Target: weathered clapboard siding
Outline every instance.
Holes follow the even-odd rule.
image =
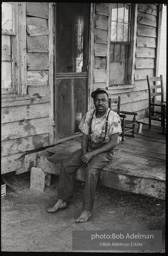
[[[94,47],[94,51],[95,57],[100,57],[107,56],[107,45],[101,44],[96,44],[95,42]]]
[[[108,39],[107,35],[108,35],[107,31],[99,29],[95,29],[95,43],[99,43],[106,44],[108,43],[107,37]]]
[[[148,109],[149,103],[148,104],[148,100],[149,99],[135,102],[131,103],[133,104],[128,103],[121,105],[121,112],[122,110],[124,111],[138,112],[137,113],[141,110],[145,110]]]
[[[156,54],[156,50],[153,48],[149,48],[137,47],[136,50],[136,55],[135,53],[136,57],[141,58],[155,58]]]
[[[144,25],[138,24],[137,33],[138,36],[144,36],[157,38],[156,37],[157,30],[156,27],[153,27]]]
[[[49,79],[49,75],[48,71],[27,71],[27,84],[30,85],[48,85]]]
[[[4,98],[2,101],[3,101],[2,104],[2,109],[6,107],[12,107],[21,106],[33,104],[48,103],[49,101],[50,100],[46,97],[40,97],[39,94],[37,94],[32,98],[24,99],[13,101],[9,99],[9,101],[7,100],[6,102]]]
[[[150,69],[155,67],[154,64],[154,59],[150,59],[146,58],[147,59],[141,58],[137,58],[136,60],[136,64],[135,65],[136,69]]]
[[[96,6],[96,13],[99,14],[107,16],[109,16],[109,4],[107,3],[97,3]]]
[[[48,24],[47,20],[46,19],[38,18],[27,17],[27,34],[30,36],[40,36],[49,35]]]
[[[11,155],[14,153],[24,153],[24,152],[40,148],[45,147],[49,145],[49,137],[47,132],[46,134],[42,134],[31,136],[23,137],[11,140],[2,141],[1,146],[1,155],[4,156]]]
[[[107,58],[103,57],[99,57],[95,56],[95,68],[99,69],[103,69],[101,68],[106,69],[107,67]]]
[[[139,69],[135,70],[135,80],[146,80],[147,75],[152,76],[154,76],[154,69]]]
[[[49,57],[48,53],[27,53],[27,70],[49,70]]]
[[[105,16],[99,15],[97,13],[96,18],[95,24],[96,22],[95,26],[96,28],[104,30],[108,30],[108,16]]]
[[[138,10],[145,13],[151,14],[156,16],[157,14],[157,6],[154,4],[138,4]]]
[[[1,137],[2,141],[7,140],[34,135],[46,133],[48,133],[50,129],[49,120],[49,118],[45,117],[47,118],[42,118],[26,120],[21,120],[17,122],[2,124],[2,132]]]
[[[37,53],[38,52],[44,52],[48,53],[49,51],[49,41],[48,36],[28,36],[27,34],[27,52],[33,52]]]
[[[137,36],[137,47],[147,47],[156,48],[156,39],[154,38],[147,37],[143,37]]]
[[[21,120],[33,119],[37,118],[48,117],[49,115],[49,104],[44,103],[44,104],[25,105],[23,105],[15,107],[10,107],[2,108],[1,113],[2,120],[2,124],[11,122],[15,122]]]
[[[107,70],[103,69],[94,69],[94,82],[96,83],[100,83],[108,81],[107,80]]]
[[[109,50],[108,46],[109,26],[109,7],[110,7],[109,3],[96,3],[95,6],[95,12],[94,17],[95,15],[94,25],[93,38],[94,36],[93,50],[94,48],[93,57],[93,89],[101,88],[105,88],[107,87],[109,82],[108,81],[108,50]]]
[[[44,18],[48,19],[49,13],[49,6],[47,2],[27,2],[27,13],[26,11],[27,16],[32,16]]]
[[[148,25],[155,27],[157,27],[157,17],[153,15],[145,13],[139,11],[138,14],[138,22],[139,24]]]
[[[36,96],[45,98],[43,97],[47,97],[48,98],[50,93],[50,89],[49,86],[43,85],[36,85],[30,86],[29,84],[28,89],[28,93],[30,97],[34,97]]]

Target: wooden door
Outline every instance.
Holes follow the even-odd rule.
[[[56,6],[56,68],[55,107],[56,135],[57,139],[59,139],[71,136],[78,132],[78,127],[79,121],[84,114],[87,110],[87,88],[88,68],[89,34],[90,3],[57,3]]]

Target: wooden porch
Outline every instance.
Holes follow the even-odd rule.
[[[166,171],[166,136],[160,133],[160,128],[153,126],[150,131],[147,126],[143,126],[142,133],[136,133],[136,138],[125,136],[126,140],[118,145],[115,149],[113,161],[106,166],[101,172],[100,177],[100,184],[111,188],[154,197],[165,200]],[[38,160],[38,166],[46,173],[59,175],[60,163],[63,158],[80,147],[80,137],[58,144],[40,153]],[[84,169],[80,168],[77,173],[76,179],[84,181]]]

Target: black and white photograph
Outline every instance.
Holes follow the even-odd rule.
[[[167,118],[167,1],[147,2],[61,2],[1,2],[1,252],[28,252],[101,253],[166,253],[166,154]]]

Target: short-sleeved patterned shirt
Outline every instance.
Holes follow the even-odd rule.
[[[112,135],[116,133],[120,134],[122,133],[121,122],[119,115],[115,112],[109,109],[108,110],[106,114],[100,118],[96,118],[95,111],[95,109],[90,109],[92,110],[88,111],[82,119],[79,125],[79,129],[85,134],[89,136],[91,142],[95,144],[98,143],[104,142],[106,143],[110,141],[111,134]],[[109,111],[108,121],[108,125],[106,135],[105,141],[104,139],[105,135],[106,118],[108,114]],[[90,126],[91,124],[91,128],[90,130]],[[91,134],[89,134],[90,132],[91,130]],[[92,121],[92,125],[91,123]]]

